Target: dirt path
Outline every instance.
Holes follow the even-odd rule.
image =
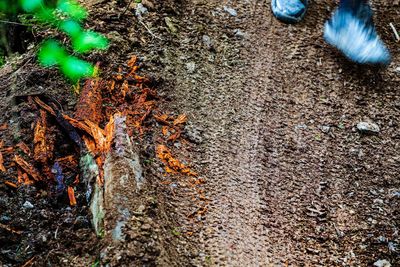
[[[379,71],[352,65],[324,43],[321,35],[323,24],[335,5],[329,1],[314,2],[304,23],[293,26],[281,24],[272,17],[269,7],[264,1],[249,2],[235,1],[191,1],[183,5],[183,18],[180,50],[175,51],[176,61],[182,61],[177,71],[173,100],[178,110],[190,114],[199,131],[204,132],[204,139],[199,146],[196,161],[207,178],[207,192],[210,203],[198,237],[202,240],[201,254],[202,264],[225,266],[265,266],[269,264],[300,266],[366,266],[380,259],[387,259],[394,265],[399,264],[399,251],[395,248],[398,243],[399,198],[395,196],[400,186],[396,164],[398,164],[398,94],[396,90],[399,77],[395,70],[398,59],[395,43],[388,29],[389,22],[399,18],[399,12],[380,1],[375,6],[379,11],[376,16],[387,15],[377,23],[380,31],[394,53],[394,63],[387,70]],[[378,136],[363,136],[355,130],[356,123],[363,120],[372,120],[382,128]],[[200,25],[205,26],[203,38],[198,37],[195,49],[186,49],[185,40],[191,37],[191,31]],[[239,15],[233,17],[223,10],[224,5],[235,9]],[[245,35],[237,34],[237,28]],[[196,70],[187,70],[196,65]]]

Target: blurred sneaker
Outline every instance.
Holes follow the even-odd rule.
[[[307,10],[308,4],[308,0],[272,0],[271,5],[272,11],[275,16],[275,17],[284,22],[289,23],[296,23],[303,19],[304,16]]]
[[[390,52],[378,35],[372,22],[372,11],[369,5],[365,4],[361,4],[358,8],[354,9],[344,5],[339,7],[334,13],[331,19],[325,23],[324,37],[327,42],[338,49],[348,58],[356,63],[365,64],[377,64],[388,65],[391,60]]]

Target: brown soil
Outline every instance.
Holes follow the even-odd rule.
[[[286,25],[277,21],[270,12],[269,1],[238,1],[193,0],[189,1],[150,1],[155,5],[140,23],[130,9],[119,18],[126,6],[114,2],[101,2],[91,7],[92,17],[88,23],[92,28],[108,34],[113,43],[106,54],[94,54],[89,59],[102,61],[105,76],[110,74],[135,54],[141,58],[143,74],[153,76],[161,110],[190,116],[182,139],[169,144],[176,156],[192,165],[207,182],[193,191],[182,177],[167,185],[162,162],[156,159],[155,147],[161,141],[160,124],[154,120],[148,120],[146,134],[137,140],[142,148],[141,159],[145,168],[145,184],[141,196],[134,201],[139,209],[125,228],[128,238],[124,244],[105,244],[94,236],[90,226],[82,192],[78,192],[78,207],[70,209],[67,201],[51,201],[45,195],[45,188],[30,186],[15,190],[0,184],[0,224],[22,231],[19,235],[0,227],[0,263],[6,266],[19,266],[31,259],[36,266],[86,266],[99,261],[115,266],[369,266],[378,260],[386,259],[394,266],[400,266],[399,210],[400,206],[398,168],[400,98],[397,91],[400,78],[396,69],[399,58],[397,46],[388,25],[399,20],[399,4],[374,1],[377,29],[393,53],[393,62],[386,70],[358,66],[349,62],[322,40],[322,27],[336,4],[328,0],[313,2],[305,20],[298,25]],[[40,69],[23,60],[17,75],[3,74],[5,90],[1,91],[2,122],[13,120],[18,122],[0,137],[11,145],[21,138],[28,144],[32,142],[30,127],[36,115],[22,100],[26,94],[46,93],[56,97],[67,112],[72,112],[76,101],[73,96],[63,96],[70,88],[52,72]],[[355,127],[358,122],[370,120],[380,125],[379,135],[360,134]],[[27,212],[21,208],[27,199],[36,207]],[[238,11],[236,18],[223,10],[226,5]],[[198,191],[205,192],[206,198],[197,198]],[[108,257],[99,256],[106,247]],[[8,76],[15,78],[12,87]]]

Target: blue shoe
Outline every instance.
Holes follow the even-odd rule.
[[[276,18],[286,23],[296,23],[302,20],[306,12],[308,5],[308,0],[272,0],[271,3],[272,11]]]
[[[355,62],[361,64],[375,64],[388,65],[391,60],[390,52],[378,35],[372,23],[372,11],[368,5],[364,4],[356,10],[343,7],[339,7],[334,13],[331,19],[325,23],[324,37],[327,42],[341,51],[346,57]]]

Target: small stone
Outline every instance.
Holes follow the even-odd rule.
[[[202,39],[204,44],[208,49],[212,48],[213,45],[212,42],[211,38],[207,35],[203,35]]]
[[[327,134],[328,133],[330,132],[330,126],[322,126],[321,129],[322,132]]]
[[[391,265],[389,261],[385,260],[380,260],[376,261],[373,265],[377,267],[391,267]]]
[[[33,209],[34,208],[33,204],[28,201],[25,201],[25,203],[23,205],[24,208],[29,209]]]
[[[11,221],[11,217],[10,217],[6,215],[2,215],[1,217],[0,215],[0,223],[9,223],[7,222]]]
[[[224,11],[225,11],[231,15],[232,16],[236,17],[237,15],[237,11],[235,9],[225,6],[224,7]]]
[[[392,242],[388,242],[388,247],[389,251],[393,252],[397,252],[397,244],[396,244]]]
[[[307,125],[303,124],[299,124],[295,126],[295,130],[306,130],[308,128]]]
[[[245,37],[245,33],[244,33],[239,29],[235,29],[234,32],[235,37],[239,39],[244,39]]]
[[[144,7],[142,3],[138,3],[135,10],[135,14],[137,17],[141,17],[141,16],[146,14],[148,13],[148,9],[145,7]]]
[[[188,62],[186,65],[187,72],[190,73],[194,73],[196,68],[196,64],[193,62]]]
[[[378,125],[374,123],[370,122],[359,122],[357,125],[357,130],[362,133],[369,134],[378,134],[380,131],[380,129]]]

